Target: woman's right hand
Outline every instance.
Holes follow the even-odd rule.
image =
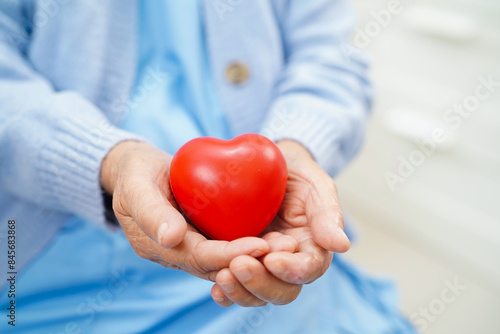
[[[179,269],[201,278],[213,281],[220,270],[229,267],[231,260],[240,255],[247,255],[257,258],[269,252],[270,246],[264,239],[251,237],[243,238],[231,242],[208,240],[188,223],[180,212],[170,189],[169,178],[169,168],[172,157],[166,153],[148,144],[134,141],[125,141],[115,146],[103,161],[101,169],[101,184],[106,191],[113,195],[113,210],[123,229],[125,235],[136,253],[141,257],[158,263],[166,267]]]

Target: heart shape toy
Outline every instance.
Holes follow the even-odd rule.
[[[210,238],[229,241],[248,236],[257,236],[262,233],[277,214],[284,198],[287,184],[287,167],[284,157],[275,143],[258,134],[245,134],[228,141],[207,137],[203,137],[192,140],[181,147],[174,156],[170,168],[170,183],[173,194],[180,207],[192,223]]]

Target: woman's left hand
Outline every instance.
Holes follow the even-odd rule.
[[[216,277],[216,283],[212,289],[212,297],[220,305],[226,307],[235,303],[242,306],[262,306],[270,303],[278,305],[287,304],[296,299],[300,292],[303,284],[311,283],[324,274],[330,265],[334,252],[346,252],[351,245],[343,230],[344,226],[343,217],[334,181],[313,159],[309,152],[301,144],[286,140],[278,143],[287,162],[288,170],[288,182],[285,198],[279,213],[267,229],[263,238],[270,243],[271,252],[260,259],[256,259],[249,256],[240,256],[233,259],[228,269],[221,270]]]

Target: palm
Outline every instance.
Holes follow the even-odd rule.
[[[308,151],[296,142],[284,140],[278,143],[287,163],[288,171],[288,178],[286,194],[280,210],[262,237],[269,245],[269,253],[258,259],[247,257],[238,257],[232,260],[228,270],[222,269],[216,277],[217,284],[212,288],[212,297],[220,300],[218,305],[229,306],[235,301],[242,306],[261,305],[267,301],[276,304],[286,304],[295,299],[301,291],[302,284],[310,283],[324,274],[331,262],[334,251],[346,251],[349,247],[349,241],[342,232],[343,222],[334,182],[312,158]],[[223,288],[229,283],[235,283],[237,287],[230,290]]]
[[[281,207],[278,213],[266,230],[265,238],[270,238],[271,233],[279,233],[293,237],[299,245],[294,254],[283,252],[269,254],[264,260],[265,267],[277,277],[291,283],[310,283],[320,276],[326,271],[333,257],[333,251],[346,251],[349,246],[348,241],[339,234],[338,229],[343,227],[342,216],[334,182],[313,160],[301,159],[291,159],[287,161],[288,167],[288,179],[286,193]],[[281,273],[286,265],[285,274]]]
[[[266,232],[276,231],[285,234],[289,234],[293,232],[293,230],[298,228],[305,229],[310,227],[308,222],[306,209],[307,205],[308,197],[310,197],[310,193],[311,185],[304,179],[297,175],[289,173],[289,176],[285,196],[281,207],[277,215],[266,230]]]

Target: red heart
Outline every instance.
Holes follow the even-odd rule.
[[[170,185],[175,198],[180,207],[193,224],[208,236],[214,239],[229,241],[246,236],[257,236],[262,233],[278,212],[285,194],[287,182],[287,169],[285,160],[279,148],[270,140],[257,134],[245,134],[228,141],[207,137],[198,138],[190,141],[180,148],[174,156],[170,168]]]

